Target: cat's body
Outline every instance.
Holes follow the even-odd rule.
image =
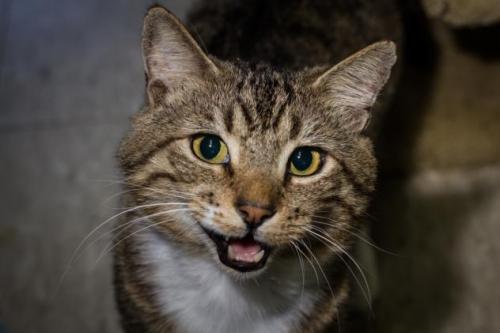
[[[194,37],[200,39],[202,45],[208,53],[224,60],[233,60],[237,58],[253,63],[266,62],[275,68],[300,69],[322,65],[332,65],[337,63],[370,44],[384,39],[399,42],[402,34],[399,5],[393,0],[335,0],[331,1],[317,0],[237,1],[216,0],[200,2],[188,16],[188,27],[194,31]]]
[[[122,223],[122,231],[115,236],[115,274],[118,302],[126,332],[319,332],[337,325],[339,307],[347,298],[350,251],[354,229],[359,226],[375,181],[376,164],[370,141],[363,133],[376,97],[387,80],[395,59],[394,46],[388,42],[374,44],[334,67],[318,67],[303,70],[304,66],[334,64],[353,51],[374,41],[395,36],[390,33],[397,16],[394,7],[375,7],[370,2],[335,1],[326,6],[322,2],[292,1],[267,5],[265,1],[235,3],[217,1],[204,4],[192,16],[193,26],[217,58],[208,58],[175,17],[160,7],[152,8],[146,17],[143,41],[147,82],[148,104],[134,119],[132,130],[122,144],[118,156],[130,191],[123,200],[133,208]],[[346,35],[351,21],[364,22],[366,29],[356,23],[359,34]],[[249,20],[267,23],[251,33],[252,24]],[[250,46],[251,38],[262,38],[262,45]],[[287,12],[282,17],[276,13],[279,8]],[[293,73],[282,68],[301,70]]]

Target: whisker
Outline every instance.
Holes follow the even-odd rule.
[[[141,205],[140,208],[149,208],[165,206],[178,205],[189,205],[189,203],[188,202],[184,202],[178,201],[180,202],[154,202],[150,204],[145,205]],[[122,210],[126,210],[139,206],[135,206],[131,207],[116,207],[113,209]],[[147,205],[151,205],[152,206],[147,206]]]
[[[366,301],[371,311],[371,295],[369,286],[365,278],[365,281],[366,287],[363,287],[361,282],[358,277],[353,270],[349,263],[345,261],[345,259],[340,255],[336,253],[336,250],[332,249],[330,245],[326,243],[321,239],[316,236],[317,235],[311,234],[322,243],[332,250],[337,256],[346,266],[358,285],[361,290]],[[363,272],[358,268],[360,271],[362,275],[364,273]]]
[[[145,188],[140,188],[132,189],[121,191],[110,196],[103,201],[104,205],[105,204],[119,196],[129,193],[133,192],[144,191],[150,191],[154,193],[156,193],[169,198],[174,198],[188,200],[192,198],[186,195],[182,195],[170,193],[165,191],[153,188],[147,187]]]
[[[305,280],[304,265],[302,257],[301,258],[300,254],[297,249],[297,246],[293,240],[292,239],[291,244],[294,249],[298,259],[299,265],[301,272],[302,284],[301,288],[301,292],[300,296],[302,299],[304,291],[305,287]]]
[[[325,273],[323,269],[322,270],[322,266],[317,258],[312,251],[309,246],[307,246],[303,241],[302,243],[303,245],[310,254],[315,262],[316,262],[321,273],[322,273],[323,277],[329,288],[331,293],[332,293],[332,297],[335,297],[333,290]]]
[[[330,237],[326,237],[317,233],[312,230],[303,228],[308,232],[316,238],[321,241],[322,240],[327,242],[328,244],[326,244],[335,254],[336,251],[328,246],[329,243],[342,253],[346,255],[359,271],[365,284],[366,292],[364,288],[361,288],[369,306],[370,310],[372,310],[371,305],[372,300],[370,288],[365,274],[361,267],[353,257],[344,249],[339,245]],[[360,281],[358,279],[357,275],[353,272],[351,267],[347,263],[341,256],[338,257],[344,262],[351,273],[360,286],[361,287]]]
[[[310,259],[300,248],[300,246],[297,246],[296,248],[304,257],[309,263],[311,266],[313,270],[314,274],[316,278],[317,285],[319,286],[320,284],[319,280],[319,276],[318,275],[315,267],[313,263]],[[302,240],[298,241],[303,245],[304,245]]]
[[[332,223],[328,223],[315,220],[313,220],[314,223],[329,226],[336,229],[339,229],[348,233],[359,239],[372,247],[377,250],[384,253],[394,256],[399,256],[398,254],[390,251],[379,246],[375,244],[371,241],[362,236],[339,223],[336,223],[336,221],[330,218],[313,215],[312,217],[315,218],[323,218],[329,221],[334,222]],[[354,229],[360,231],[360,230],[353,228]]]
[[[139,217],[118,225],[112,229],[108,231],[103,233],[94,239],[83,248],[80,253],[75,259],[76,262],[81,256],[86,249],[91,247],[94,244],[111,234],[115,233],[119,231],[122,232],[134,223],[146,218],[154,217],[155,214],[151,214],[149,215],[141,216]],[[182,203],[178,203],[179,205]]]
[[[327,277],[319,261],[310,248],[304,241],[301,241],[302,244],[311,255],[317,264],[324,279],[329,289],[333,299],[336,299],[335,294]],[[337,306],[335,310],[337,314],[337,320],[338,330],[340,333],[340,311]]]
[[[166,212],[165,211],[161,211],[159,212],[153,213],[148,215],[140,216],[124,223],[119,224],[119,225],[111,230],[112,231],[107,232],[107,234],[111,233],[115,233],[119,231],[118,235],[120,234],[126,229],[133,224],[142,220],[148,219],[154,217],[164,215],[162,214]],[[120,231],[118,230],[123,229]],[[187,208],[182,208],[185,209]]]
[[[72,253],[69,259],[65,269],[62,274],[59,283],[60,285],[64,280],[72,266],[79,255],[80,251],[88,240],[98,231],[106,225],[115,219],[127,213],[132,212],[139,209],[145,208],[162,206],[169,205],[169,203],[157,203],[151,204],[141,205],[129,208],[123,211],[112,216],[101,223],[89,232],[80,242]],[[176,202],[172,204],[177,204]]]
[[[122,238],[116,242],[115,242],[113,246],[109,248],[109,247],[104,249],[96,260],[95,265],[97,265],[103,257],[109,253],[121,243],[126,240],[140,232],[144,231],[152,227],[165,223],[165,221],[159,221],[161,222],[154,223],[138,230]],[[140,218],[139,220],[147,219],[149,218],[167,214],[169,214],[180,211],[192,211],[192,209],[188,208],[178,208],[180,209],[176,209],[165,211],[164,211]]]
[[[163,189],[135,184],[126,181],[120,180],[97,180],[95,181],[102,182],[107,182],[111,185],[123,185],[127,187],[131,187],[134,189],[139,189],[137,190],[144,189],[149,189],[153,191],[156,191],[161,194],[163,193]],[[193,196],[196,194],[185,192],[180,191],[170,188],[166,188],[166,190],[178,192],[178,193],[191,196]]]

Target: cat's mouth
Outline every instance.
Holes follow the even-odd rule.
[[[213,231],[203,228],[203,229],[214,243],[215,243],[220,261],[225,265],[240,272],[249,272],[258,270],[264,267],[271,251],[270,247],[254,239],[253,235],[249,232],[244,238],[225,237]]]

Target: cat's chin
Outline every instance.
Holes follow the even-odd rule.
[[[248,233],[245,237],[241,238],[227,237],[206,228],[202,228],[212,241],[216,247],[219,261],[225,266],[231,269],[232,272],[245,274],[252,273],[257,273],[265,268],[268,259],[271,253],[272,248],[266,244],[255,240],[252,234]]]

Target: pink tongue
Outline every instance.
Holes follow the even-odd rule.
[[[231,258],[239,261],[250,262],[254,262],[255,257],[262,249],[260,245],[253,241],[239,240],[230,242],[229,247],[230,247],[229,251]]]

